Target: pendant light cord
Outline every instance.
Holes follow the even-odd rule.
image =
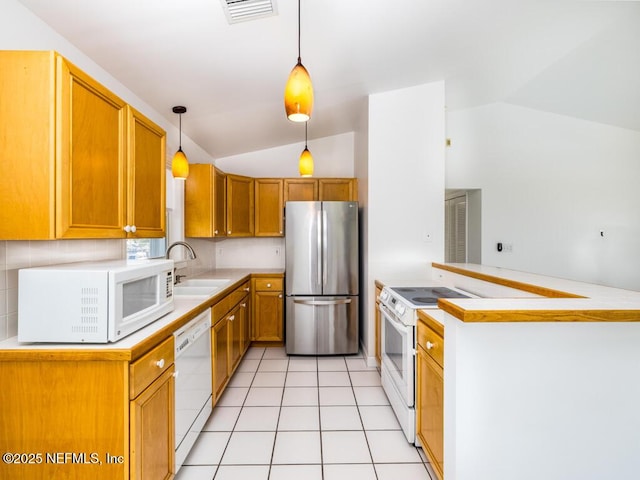
[[[307,149],[307,130],[308,122],[304,122],[305,124],[305,149]]]
[[[179,117],[179,148],[181,151],[181,118],[182,114],[180,114]]]
[[[300,5],[300,1],[302,0],[298,0],[298,63],[301,63],[301,20]]]

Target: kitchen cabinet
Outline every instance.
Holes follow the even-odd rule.
[[[130,402],[130,478],[138,480],[153,479],[171,479],[175,472],[175,406],[175,381],[174,377],[175,367],[173,362],[174,344],[172,336],[130,367],[131,391],[135,394],[135,385],[146,380],[152,380],[150,384]]]
[[[444,328],[441,324],[420,311],[417,326],[417,343],[418,347],[416,353],[417,364],[416,377],[416,412],[417,434],[424,450],[439,480],[443,480],[444,472],[443,460],[444,442]]]
[[[173,477],[174,471],[174,342],[172,335],[133,361],[130,350],[113,348],[106,350],[69,347],[64,350],[32,348],[14,352],[4,351],[0,366],[0,378],[11,378],[11,382],[4,382],[0,394],[0,450],[7,452],[42,454],[42,462],[34,455],[32,465],[0,462],[0,478],[27,480],[35,478],[63,478],[71,480],[97,479],[102,480],[156,480]],[[75,459],[64,456],[73,454]]]
[[[226,194],[226,174],[210,164],[191,164],[188,178],[185,183],[185,236],[190,237],[205,237],[209,238],[226,236],[226,207],[227,203]]]
[[[284,322],[283,313],[283,308],[284,302],[283,293],[283,277],[271,277],[257,277],[252,279],[253,285],[253,310],[254,314],[253,323],[253,335],[252,339],[257,342],[284,342],[283,327]]]
[[[249,307],[248,303],[250,296],[250,281],[243,283],[212,306],[212,348],[213,396],[216,401],[220,398],[231,376],[237,367],[248,346],[245,336],[247,335],[246,317]]]
[[[357,186],[357,179],[353,178],[321,178],[317,179],[284,179],[284,201],[358,201]]]
[[[0,95],[5,99],[0,106],[0,118],[12,120],[2,122],[0,152],[6,160],[0,183],[0,197],[4,206],[0,215],[0,239],[117,238],[164,235],[164,161],[165,135],[163,131],[89,76],[54,52],[0,51],[0,68],[3,72],[0,87]],[[141,231],[137,232],[136,220],[141,222]]]
[[[353,178],[320,178],[318,181],[318,200],[323,201],[358,201],[357,186],[357,180]]]
[[[255,237],[275,237],[284,235],[284,211],[283,188],[283,180],[275,178],[259,178],[255,180],[255,216],[254,220],[255,232]]]
[[[314,201],[318,199],[318,183],[316,179],[295,178],[297,179],[286,178],[284,181],[284,201]]]
[[[227,192],[227,236],[232,237],[249,237],[254,235],[254,178],[237,175],[227,174],[226,178]]]
[[[145,116],[132,107],[128,105],[128,123],[129,133],[127,171],[128,184],[127,197],[127,219],[125,229],[129,226],[129,236],[134,236],[142,238],[156,238],[165,236],[166,184],[166,170],[164,161],[165,155],[166,133]],[[136,226],[134,231],[131,226]]]

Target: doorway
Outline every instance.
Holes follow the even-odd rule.
[[[450,263],[481,263],[481,189],[456,189],[454,190],[446,190],[445,195],[445,262]]]

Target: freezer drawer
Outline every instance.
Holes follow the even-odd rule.
[[[358,296],[297,296],[286,298],[286,354],[301,355],[318,355],[353,354],[358,352]]]

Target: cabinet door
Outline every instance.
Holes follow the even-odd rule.
[[[289,201],[318,201],[318,181],[315,179],[284,179],[284,202]]]
[[[416,401],[417,419],[417,432],[423,448],[439,479],[443,480],[443,454],[444,446],[443,423],[443,405],[444,393],[443,370],[426,352],[421,346],[417,348],[417,397]]]
[[[227,174],[227,178],[226,182],[227,188],[227,236],[240,237],[253,236],[254,228],[254,180],[249,177]]]
[[[213,235],[215,237],[222,237],[226,236],[227,227],[226,212],[226,175],[220,170],[214,167],[214,178],[213,182],[214,188],[213,196],[214,200]]]
[[[259,341],[274,341],[281,342],[284,340],[283,333],[283,291],[277,291],[270,292],[266,291],[256,291],[254,298],[254,340]]]
[[[165,155],[165,132],[139,112],[129,106],[129,136],[129,143],[127,167],[128,190],[127,201],[127,225],[135,227],[135,232],[131,232],[127,236],[144,238],[161,237],[165,236],[165,186],[166,178]]]
[[[243,320],[242,316],[244,311],[238,305],[228,314],[227,319],[229,326],[229,375],[231,375],[237,366],[242,356],[243,341],[242,337],[243,331],[242,324]]]
[[[319,196],[318,200],[323,201],[357,201],[357,188],[355,179],[347,178],[326,178],[318,180]]]
[[[283,179],[255,179],[255,236],[283,236]]]
[[[242,329],[241,334],[242,341],[241,346],[241,355],[243,355],[249,347],[251,340],[252,336],[251,327],[251,296],[247,295],[240,304],[240,309],[239,314],[240,316]]]
[[[56,237],[61,238],[87,238],[91,237],[108,238],[124,237],[126,189],[125,175],[126,107],[124,102],[74,66],[66,62],[61,56],[57,58],[57,104],[59,108],[57,119],[57,207]]]
[[[130,404],[130,476],[131,480],[172,479],[175,472],[175,424],[174,417],[175,413],[174,400],[174,365],[165,372],[134,400]]]
[[[217,322],[212,328],[212,355],[213,389],[215,400],[219,398],[227,383],[229,378],[229,333],[228,320],[225,318]]]

